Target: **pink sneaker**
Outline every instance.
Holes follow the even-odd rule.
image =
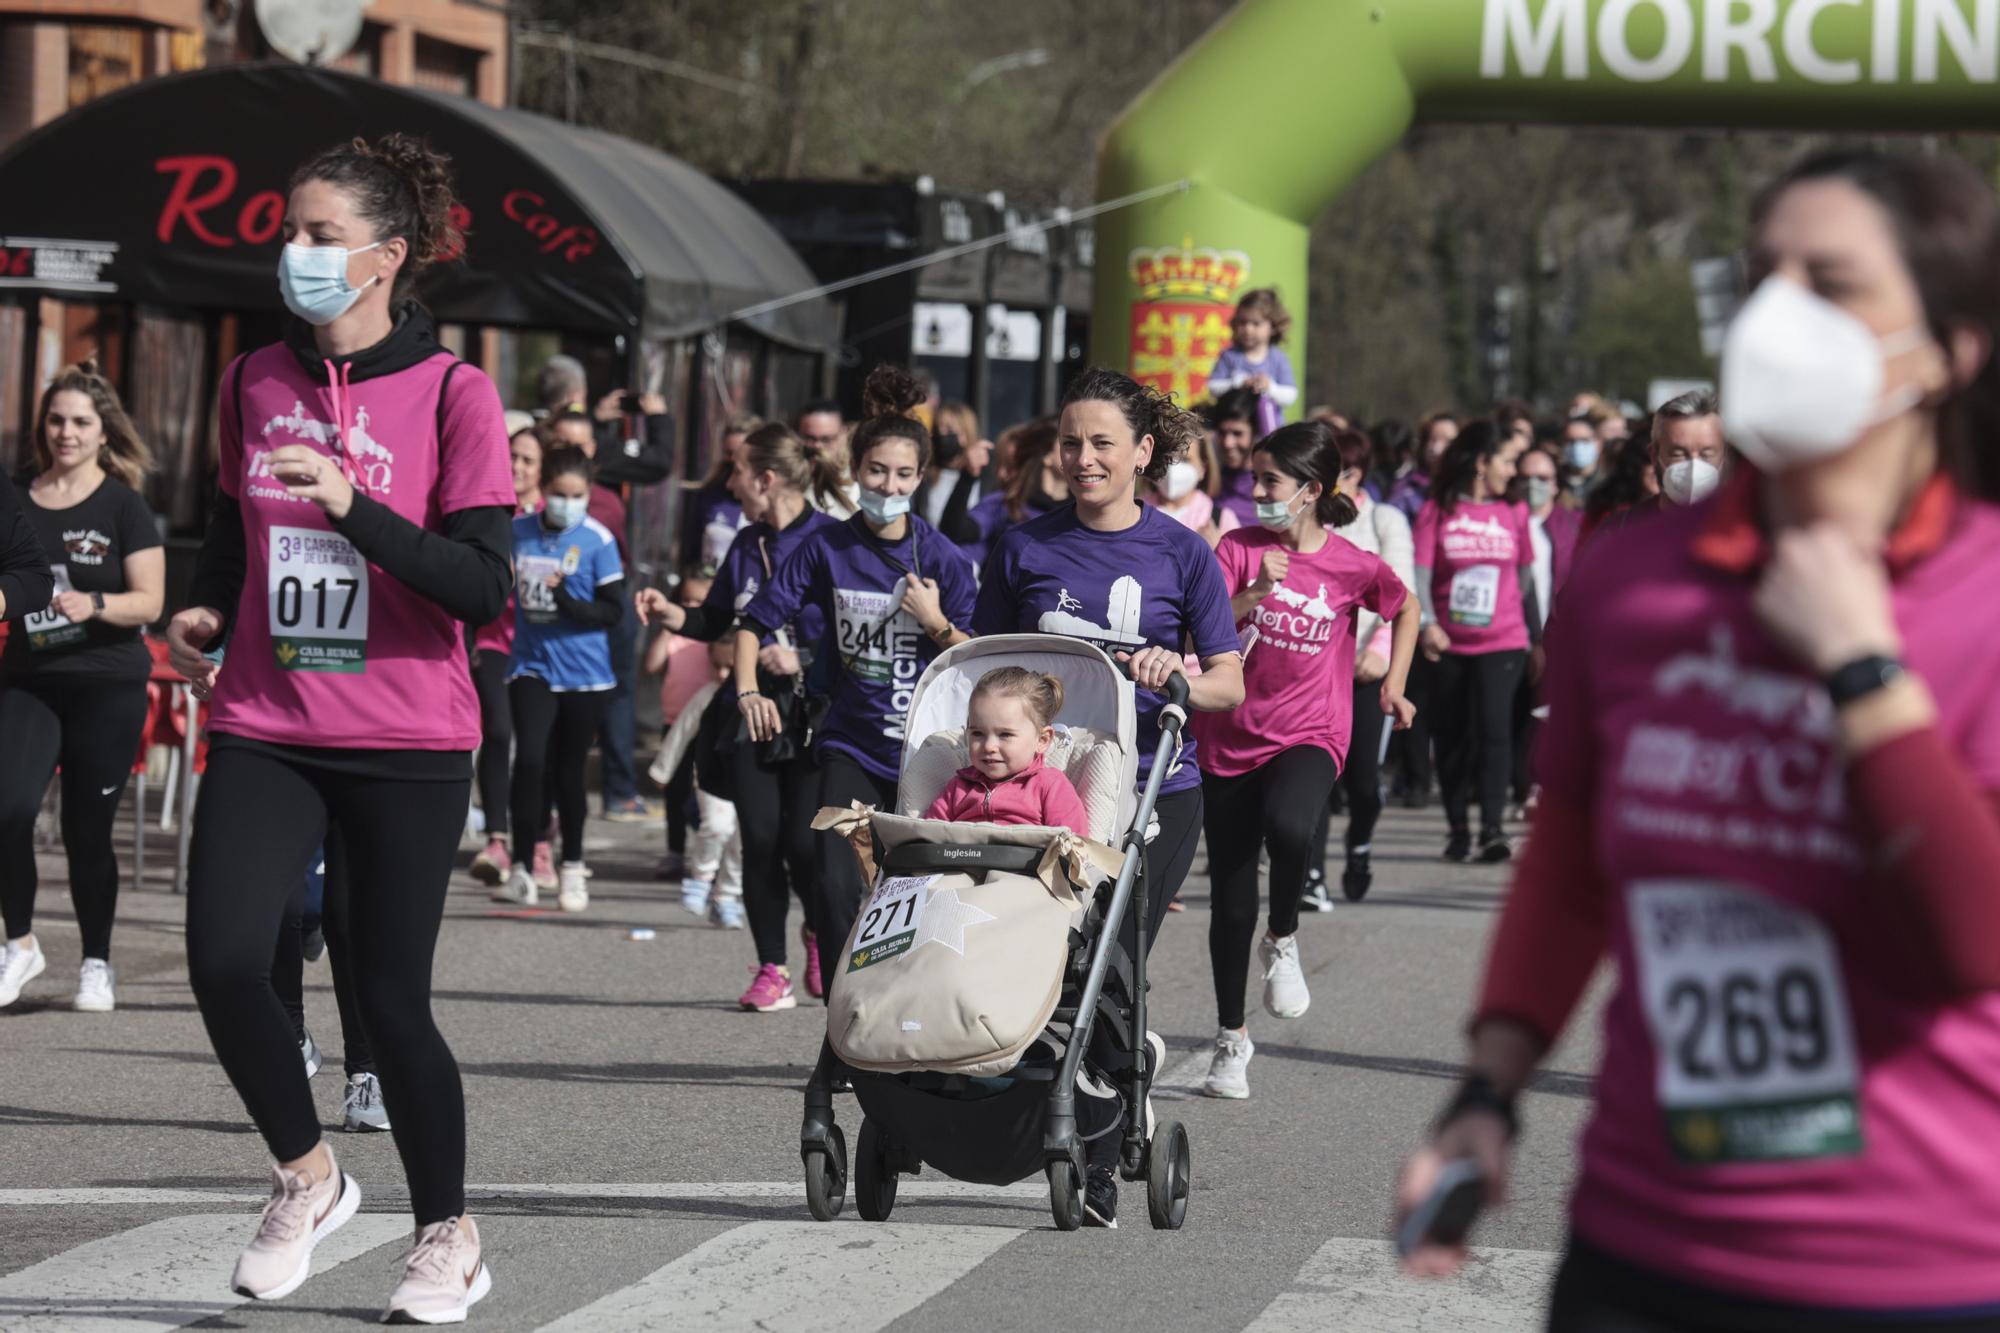
[[[765,964],[758,968],[752,984],[738,1002],[745,1011],[770,1012],[795,1008],[797,1003],[788,968],[779,965]]]
[[[543,890],[555,890],[559,883],[559,877],[555,866],[551,844],[547,841],[539,841],[535,844],[532,861],[532,876],[538,887]]]
[[[801,926],[801,939],[805,954],[805,984],[807,992],[812,998],[822,999],[825,994],[820,958],[816,945],[816,934],[809,928]]]
[[[480,1240],[476,1226],[469,1214],[419,1228],[411,1251],[404,1258],[404,1275],[390,1297],[383,1323],[437,1324],[465,1322],[467,1310],[491,1291],[490,1272],[482,1261]]]
[[[496,887],[505,881],[513,865],[504,840],[495,836],[474,858],[470,867],[471,876],[480,883]]]
[[[334,1163],[327,1178],[314,1182],[303,1172],[289,1172],[273,1164],[273,1196],[264,1210],[256,1237],[240,1256],[230,1283],[233,1291],[259,1301],[277,1300],[296,1290],[310,1274],[310,1256],[316,1244],[351,1219],[358,1209],[361,1197],[358,1185]]]

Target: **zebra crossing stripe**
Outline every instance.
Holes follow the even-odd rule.
[[[780,1181],[614,1183],[512,1183],[467,1185],[467,1199],[474,1204],[503,1200],[560,1199],[713,1200],[790,1201],[804,1208],[803,1178]],[[0,1207],[212,1206],[217,1207],[262,1207],[269,1194],[227,1188],[78,1187],[74,1188],[0,1188]],[[942,1202],[1006,1200],[1034,1207],[1046,1201],[1047,1191],[1040,1177],[1009,1186],[989,1186],[942,1179],[905,1179],[898,1197]],[[400,1199],[389,1185],[369,1192],[367,1207],[390,1207],[383,1199]]]
[[[1401,1274],[1392,1243],[1372,1239],[1334,1238],[1327,1241],[1300,1270],[1295,1285],[1317,1290],[1279,1295],[1242,1333],[1323,1333],[1327,1330],[1368,1330],[1372,1333],[1424,1333],[1449,1328],[1456,1333],[1512,1333],[1541,1325],[1540,1315],[1559,1255],[1544,1251],[1474,1247],[1463,1272],[1449,1280],[1414,1279]]]
[[[706,1333],[750,1333],[777,1328],[839,1327],[843,1333],[874,1333],[945,1290],[995,1254],[1021,1231],[1015,1228],[852,1222],[760,1222],[739,1226],[700,1245],[642,1279],[543,1327],[540,1333],[638,1333],[699,1328]]]
[[[38,1333],[140,1333],[176,1329],[207,1320],[247,1302],[227,1287],[236,1255],[255,1232],[256,1218],[239,1213],[208,1213],[166,1218],[82,1244],[0,1279],[0,1328],[32,1327]],[[316,1274],[391,1242],[407,1242],[412,1231],[407,1216],[357,1215],[317,1246],[311,1259]]]

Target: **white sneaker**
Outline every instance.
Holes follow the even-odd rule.
[[[112,1012],[115,1008],[115,973],[105,960],[86,958],[80,967],[78,988],[73,1001],[73,1008],[80,1012],[103,1013]]]
[[[259,1301],[277,1300],[297,1289],[310,1274],[310,1255],[315,1245],[354,1216],[362,1199],[358,1185],[335,1164],[329,1177],[315,1183],[302,1172],[292,1173],[275,1166],[273,1196],[264,1210],[256,1237],[241,1255],[230,1283],[233,1291]]]
[[[1260,940],[1259,953],[1264,970],[1263,1004],[1268,1012],[1279,1019],[1296,1019],[1308,1011],[1310,996],[1301,966],[1296,934],[1281,938],[1274,938],[1267,934]]]
[[[491,1291],[490,1272],[482,1262],[479,1234],[469,1214],[420,1228],[410,1252],[404,1257],[404,1274],[389,1300],[383,1322],[428,1324],[463,1323],[469,1308]]]
[[[588,882],[588,872],[583,863],[563,863],[559,871],[558,905],[563,912],[576,913],[584,911],[589,905]]]
[[[491,895],[493,901],[517,904],[523,906],[535,906],[539,901],[539,887],[529,867],[517,862],[512,867],[507,878]]]
[[[8,1006],[17,1000],[26,984],[45,971],[46,958],[39,946],[39,941],[26,936],[29,942],[25,947],[17,941],[8,941],[0,953],[0,1009]]]
[[[1202,1089],[1205,1096],[1229,1099],[1248,1099],[1247,1067],[1255,1047],[1246,1031],[1239,1033],[1224,1028],[1218,1033],[1209,1071]]]

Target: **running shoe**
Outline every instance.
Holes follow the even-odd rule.
[[[1308,871],[1308,879],[1300,903],[1301,910],[1319,912],[1329,912],[1334,910],[1334,903],[1329,894],[1323,872],[1316,868]]]
[[[797,1002],[789,971],[786,967],[774,964],[765,964],[757,968],[752,985],[739,1000],[740,1006],[746,1011],[769,1012],[796,1008]]]
[[[508,878],[491,896],[493,901],[534,907],[539,901],[540,888],[536,877],[532,875],[526,866],[515,864],[511,868]]]
[[[1463,864],[1469,861],[1471,853],[1471,842],[1469,834],[1462,831],[1454,831],[1450,835],[1442,855],[1443,859],[1448,862]]]
[[[310,1255],[314,1246],[354,1216],[361,1201],[359,1186],[334,1163],[326,1179],[314,1181],[305,1172],[289,1172],[274,1164],[272,1197],[263,1212],[256,1237],[240,1256],[230,1285],[235,1292],[255,1300],[277,1300],[296,1290],[310,1273]]]
[[[500,836],[491,837],[482,850],[474,857],[469,871],[476,881],[491,886],[497,886],[504,882],[512,868],[512,862],[505,842]]]
[[[1110,1166],[1093,1164],[1087,1167],[1084,1195],[1084,1226],[1115,1229],[1118,1225],[1116,1213],[1118,1194],[1115,1169]]]
[[[713,884],[709,881],[688,877],[681,881],[681,906],[689,912],[698,916],[702,916],[708,913]]]
[[[1247,1066],[1254,1052],[1254,1046],[1245,1029],[1241,1033],[1222,1028],[1217,1037],[1209,1071],[1202,1088],[1203,1094],[1210,1097],[1229,1099],[1245,1099],[1250,1095],[1247,1080]]]
[[[824,997],[825,991],[815,933],[807,927],[801,926],[801,939],[805,957],[805,984],[807,992],[812,998],[819,999]]]
[[[564,913],[580,913],[589,906],[588,874],[582,862],[565,863],[561,868],[558,897],[558,905]]]
[[[105,960],[86,958],[80,967],[78,988],[73,1001],[73,1008],[78,1012],[107,1013],[115,1010],[115,973]]]
[[[554,861],[552,845],[545,840],[535,843],[532,861],[532,872],[533,880],[540,889],[548,891],[557,890],[559,882]]]
[[[609,821],[620,823],[645,823],[660,819],[663,812],[650,804],[642,797],[636,795],[620,801],[607,803],[602,816]]]
[[[0,1008],[7,1007],[16,1001],[26,984],[42,973],[46,967],[46,957],[40,949],[38,940],[25,936],[28,942],[25,946],[17,941],[8,941],[0,953]]]
[[[372,1073],[350,1075],[343,1097],[343,1130],[349,1133],[387,1131],[391,1126],[382,1097],[378,1077]]]
[[[1296,933],[1282,938],[1265,935],[1259,943],[1259,954],[1264,970],[1263,1006],[1274,1016],[1283,1019],[1296,1019],[1309,1009],[1310,996],[1301,965]]]
[[[741,898],[718,894],[713,896],[710,903],[709,918],[712,924],[722,929],[739,930],[746,927],[746,916]]]
[[[404,1275],[390,1297],[383,1322],[394,1324],[437,1324],[465,1322],[468,1310],[491,1291],[490,1271],[482,1262],[478,1230],[468,1214],[419,1228],[412,1248],[404,1257]]]
[[[1480,839],[1479,860],[1484,863],[1495,864],[1508,861],[1512,854],[1511,844],[1504,832],[1496,829],[1482,831]]]
[[[323,1066],[323,1056],[309,1030],[305,1030],[299,1044],[301,1055],[307,1079],[314,1078]]]
[[[1347,853],[1345,869],[1343,875],[1343,894],[1350,902],[1358,902],[1364,899],[1372,886],[1371,852],[1366,849],[1354,849]]]

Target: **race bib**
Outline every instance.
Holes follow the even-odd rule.
[[[551,574],[565,573],[558,558],[553,556],[517,556],[515,561],[517,610],[522,622],[537,625],[555,624],[558,619],[558,612],[554,591],[546,583]]]
[[[31,651],[49,651],[73,646],[86,638],[86,628],[51,607],[23,618],[23,630],[29,637]],[[65,563],[55,563],[49,567],[53,583],[52,595],[74,591]]]
[[[1501,571],[1496,565],[1476,565],[1459,570],[1452,579],[1449,598],[1449,617],[1452,623],[1475,627],[1484,627],[1492,623],[1497,605]]]
[[[1698,1164],[1810,1159],[1858,1154],[1862,1148],[1857,1058],[1850,1011],[1834,942],[1825,925],[1810,913],[1749,891],[1694,881],[1647,881],[1631,886],[1629,900],[1641,994],[1657,1053],[1656,1091],[1670,1145],[1681,1161]]]
[[[930,889],[942,876],[934,874],[922,876],[887,877],[882,881],[864,906],[853,937],[848,969],[850,973],[908,953],[913,946],[928,900]]]
[[[344,536],[322,529],[273,527],[270,532],[268,571],[268,606],[270,635],[277,664],[281,669],[354,674],[364,672],[369,618],[369,584],[367,564]]]
[[[922,635],[913,617],[900,609],[901,594],[836,588],[834,592],[838,648],[848,671],[857,681],[885,683],[893,680],[896,659],[915,660]]]

